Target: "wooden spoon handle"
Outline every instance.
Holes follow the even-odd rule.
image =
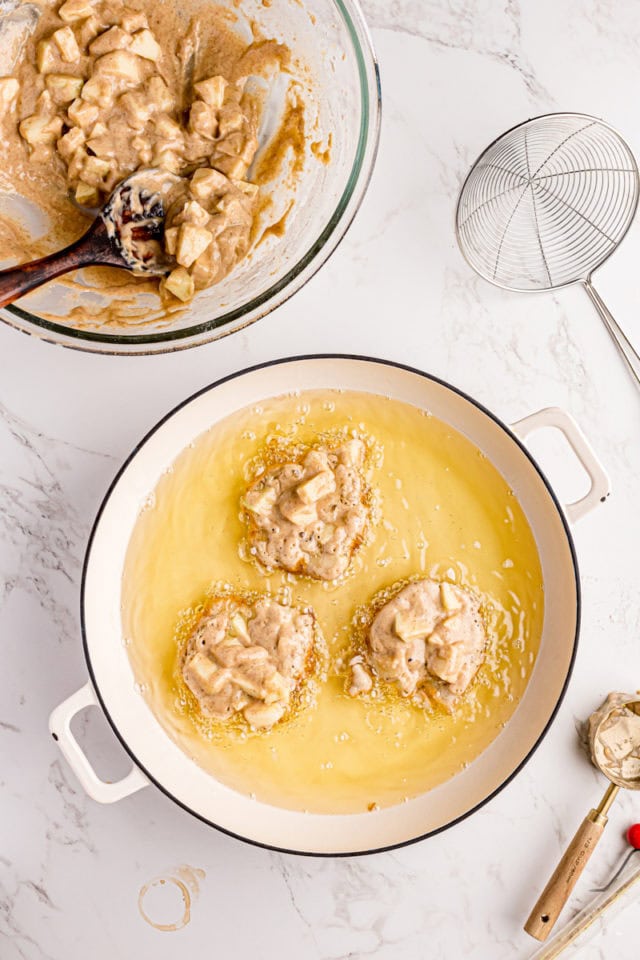
[[[535,906],[524,927],[525,931],[540,942],[546,940],[568,899],[602,834],[607,822],[607,817],[592,809],[579,828]]]
[[[60,275],[86,265],[96,262],[95,252],[86,241],[86,234],[74,243],[60,251],[34,261],[16,266],[0,272],[0,308],[8,305],[29,291]]]

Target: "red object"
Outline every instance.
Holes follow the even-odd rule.
[[[627,831],[626,836],[628,843],[637,850],[640,849],[640,823],[637,823],[629,827]]]

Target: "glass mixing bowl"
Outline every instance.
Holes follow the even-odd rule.
[[[276,211],[285,211],[293,199],[282,237],[275,230],[222,282],[198,294],[192,303],[173,317],[154,316],[154,305],[143,294],[138,298],[144,317],[118,324],[99,325],[100,294],[94,288],[81,292],[55,280],[1,311],[0,317],[15,328],[55,343],[82,350],[114,354],[142,354],[166,352],[201,344],[228,335],[263,317],[302,287],[330,256],[346,232],[364,196],[376,157],[380,119],[380,90],[377,63],[362,12],[355,0],[264,0],[242,0],[239,12],[233,1],[213,0],[216,4],[230,7],[239,18],[237,28],[251,38],[250,23],[255,21],[264,35],[286,43],[305,69],[294,81],[305,86],[307,152],[304,168],[293,191],[284,170],[268,187]],[[68,318],[79,297],[89,298],[90,309],[97,312],[95,324],[74,328]],[[278,125],[277,105],[266,110],[260,140],[265,143]],[[330,142],[329,163],[318,157]]]

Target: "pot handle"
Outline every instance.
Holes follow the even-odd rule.
[[[591,481],[590,490],[581,498],[564,506],[570,522],[575,522],[588,513],[601,502],[605,501],[610,492],[610,483],[607,475],[591,446],[574,419],[559,407],[549,407],[534,413],[512,424],[511,429],[522,440],[538,429],[549,427],[557,428],[563,434]]]
[[[137,767],[133,766],[130,772],[121,780],[114,782],[104,781],[98,777],[81,747],[71,731],[70,724],[76,714],[87,707],[100,705],[90,683],[87,683],[54,709],[49,718],[49,729],[53,737],[83,788],[91,798],[101,803],[111,803],[122,799],[148,785],[149,781]]]

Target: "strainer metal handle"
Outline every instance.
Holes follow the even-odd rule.
[[[616,321],[604,302],[592,284],[589,278],[583,284],[588,295],[626,362],[636,382],[640,387],[640,356]]]

